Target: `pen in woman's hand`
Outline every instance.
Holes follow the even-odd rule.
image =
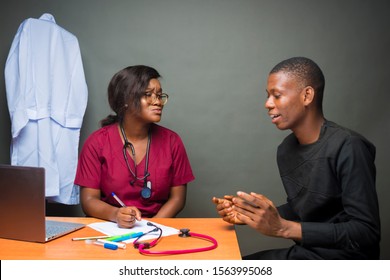
[[[113,192],[112,191],[112,195],[117,202],[123,207],[127,207],[121,199]],[[132,218],[131,222],[133,222],[136,218],[135,214],[131,213],[130,214],[130,215]],[[133,209],[132,211],[134,211]]]
[[[127,207],[126,206],[123,202],[124,201],[120,200],[118,196],[113,192],[112,191],[112,195],[117,202],[123,207]]]

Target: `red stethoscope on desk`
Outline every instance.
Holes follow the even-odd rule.
[[[217,241],[213,237],[206,235],[191,232],[191,234],[189,229],[181,229],[179,235],[181,237],[193,237],[203,239],[208,241],[212,243],[212,245],[204,247],[190,249],[172,250],[154,251],[148,250],[153,247],[158,243],[162,236],[162,229],[150,222],[146,224],[155,228],[147,232],[140,236],[133,242],[134,248],[138,249],[141,254],[148,255],[163,255],[182,254],[200,252],[211,250],[216,248],[218,245]],[[144,236],[155,232],[158,232],[158,237],[153,240],[154,241],[148,242],[140,242],[139,239]]]

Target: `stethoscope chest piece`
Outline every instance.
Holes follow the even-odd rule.
[[[141,191],[141,197],[145,199],[149,199],[151,196],[151,190],[149,188],[145,187],[143,187]]]
[[[184,229],[180,229],[179,237],[188,237],[192,236],[190,234],[190,229],[186,228],[182,228]]]
[[[145,183],[141,191],[141,197],[145,199],[149,199],[151,196],[151,182],[149,181],[148,180],[145,186]]]

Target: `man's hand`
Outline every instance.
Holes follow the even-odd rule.
[[[233,204],[232,200],[234,196],[230,195],[226,195],[222,198],[219,198],[213,197],[212,201],[216,204],[216,208],[218,213],[222,218],[225,221],[232,224],[245,224],[237,218],[236,213],[232,208]]]
[[[274,205],[273,202],[263,195],[252,192],[249,194],[239,191],[241,192],[237,192],[237,196],[232,198],[233,205],[230,207],[236,214],[236,218],[263,234],[268,236],[288,238],[288,239],[301,240],[302,236],[301,227],[299,223],[294,222],[283,219],[279,214],[277,209]]]

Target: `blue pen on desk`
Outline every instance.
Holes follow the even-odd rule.
[[[118,246],[116,244],[106,243],[98,242],[94,242],[94,244],[102,246],[107,249],[116,250],[118,249]]]
[[[112,195],[117,202],[123,207],[127,207],[126,206],[123,202],[124,201],[120,200],[118,196],[113,192],[112,191]]]
[[[97,244],[95,245],[101,245],[108,249],[112,249],[114,248],[109,248],[113,246],[117,248],[126,249],[126,244],[124,243],[120,243],[112,241],[109,241],[105,239],[99,239],[93,243]]]

